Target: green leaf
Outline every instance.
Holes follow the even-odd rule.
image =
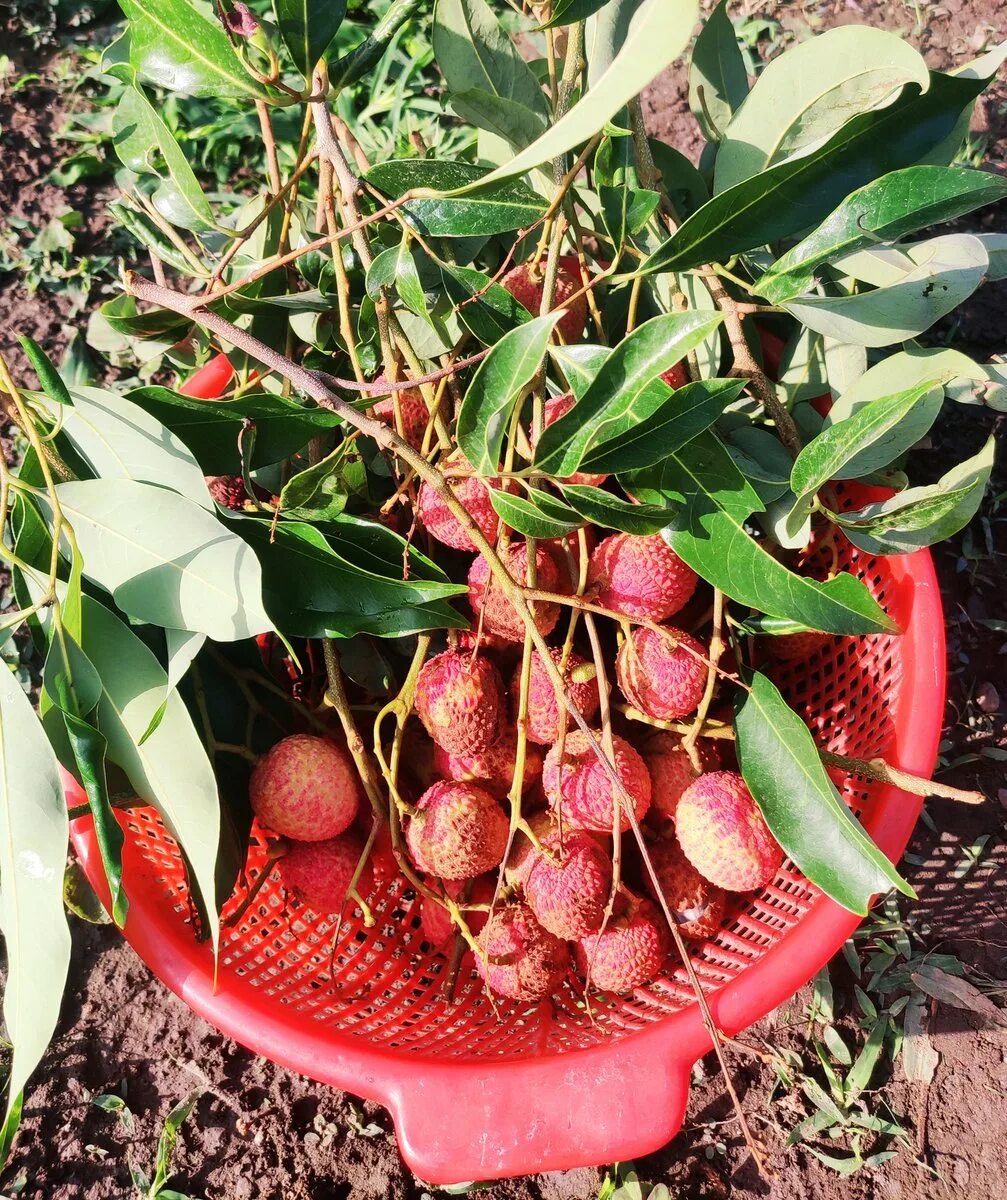
[[[643,0],[632,19],[623,45],[607,69],[596,78],[592,77],[589,90],[566,114],[533,143],[487,176],[485,180],[495,182],[518,175],[564,154],[596,133],[685,49],[698,14],[698,0],[678,0],[670,13],[667,0]],[[464,185],[468,191],[475,185]]]
[[[956,218],[1007,196],[1007,180],[982,171],[956,167],[918,166],[894,171],[852,193],[826,219],[822,225],[776,262],[752,290],[771,303],[781,303],[811,288],[816,270],[822,265],[879,242],[891,242],[929,226]]]
[[[673,366],[720,324],[721,314],[686,312],[661,315],[646,322],[621,342],[599,369],[593,382],[571,411],[544,430],[536,449],[535,466],[544,472],[564,479],[577,471],[587,449],[591,446],[621,436],[666,400],[670,390],[662,383],[656,390],[648,387],[665,371]]]
[[[883,104],[907,84],[915,84],[925,93],[931,79],[922,55],[906,40],[882,29],[853,24],[832,29],[796,45],[771,61],[763,70],[751,92],[726,131],[717,154],[714,191],[718,194],[830,138],[853,118]]]
[[[62,510],[74,530],[88,578],[111,593],[119,607],[133,617],[167,627],[202,632],[219,641],[237,640],[272,629],[262,605],[262,577],[252,550],[208,512],[174,492],[130,480],[113,478],[63,483],[56,488]]]
[[[17,1127],[15,1114],[24,1086],[37,1066],[55,1030],[70,959],[70,938],[62,903],[63,878],[68,839],[68,818],[57,760],[17,676],[6,667],[0,671],[0,921],[6,947],[7,973],[3,1001],[4,1021],[14,1049],[9,1071],[5,1126]]]
[[[239,60],[219,22],[208,19],[188,0],[120,0],[120,6],[127,19],[130,59],[139,74],[148,81],[169,91],[197,97],[227,97],[247,100],[258,99],[276,102],[276,94],[254,79]]]
[[[506,333],[517,326],[530,320],[532,315],[515,297],[487,274],[474,268],[446,265],[441,269],[445,289],[452,301],[457,307],[458,315],[464,326],[485,346],[492,346]]]
[[[549,350],[550,357],[563,373],[577,401],[582,399],[593,382],[602,366],[611,355],[612,351],[608,347],[590,344],[573,344],[571,345],[550,345]]]
[[[885,1037],[888,1031],[889,1021],[887,1016],[882,1016],[873,1025],[866,1041],[845,1081],[847,1103],[854,1102],[868,1086],[883,1050]]]
[[[565,25],[569,25],[588,18],[606,5],[610,0],[556,0],[552,7],[552,14],[551,19],[542,25],[539,29],[547,29]]]
[[[150,1187],[151,1200],[163,1199],[169,1195],[164,1189],[167,1181],[172,1172],[172,1161],[179,1131],[182,1125],[191,1113],[202,1094],[201,1090],[194,1092],[174,1107],[167,1116],[159,1138],[155,1162],[155,1175]]]
[[[395,288],[402,302],[411,312],[425,319],[429,319],[428,302],[409,238],[405,237],[398,248],[395,266]]]
[[[913,345],[886,358],[863,373],[839,396],[834,393],[834,402],[824,421],[826,427],[844,422],[859,409],[870,402],[922,383],[947,386],[954,380],[965,379],[981,381],[987,377],[987,371],[961,352],[949,349],[925,348]]]
[[[614,245],[620,248],[628,237],[634,237],[639,234],[656,210],[660,200],[660,193],[648,190],[621,185],[614,186],[600,185],[599,191],[605,227]]]
[[[113,149],[123,165],[139,176],[150,174],[161,180],[151,196],[154,208],[172,225],[198,233],[216,228],[213,213],[185,155],[172,133],[143,93],[138,88],[126,86],[113,116]]]
[[[191,325],[190,319],[182,315],[156,308],[140,312],[136,301],[132,296],[122,293],[101,304],[100,313],[115,332],[132,337],[160,337],[173,334]],[[80,383],[91,383],[89,379]]]
[[[290,54],[294,64],[306,81],[310,83],[314,68],[333,40],[345,16],[347,4],[345,0],[273,0],[273,8],[279,33]]]
[[[19,334],[18,339],[26,356],[34,369],[42,389],[46,396],[55,403],[68,408],[72,407],[73,401],[65,383],[41,346],[33,338]]]
[[[480,364],[467,390],[459,412],[457,424],[457,442],[477,473],[484,476],[496,475],[500,468],[503,443],[516,406],[522,401],[539,372],[553,330],[563,312],[557,311],[530,320],[503,336]]]
[[[976,235],[986,249],[989,260],[989,265],[986,275],[986,279],[991,282],[1007,278],[1007,234],[1000,234],[993,233]],[[1007,183],[995,176],[1001,184],[1007,187]]]
[[[985,81],[964,79],[933,73],[929,90],[921,95],[910,87],[890,106],[855,117],[821,147],[800,158],[784,161],[718,194],[684,222],[674,234],[639,269],[644,273],[692,268],[710,262],[724,262],[737,253],[774,242],[818,224],[853,190],[879,177],[882,163],[889,171],[916,164],[953,128],[962,109],[985,87]]]
[[[545,130],[546,122],[536,112],[513,100],[476,89],[451,94],[451,105],[462,121],[491,133],[507,142],[512,149],[520,149],[534,141]]]
[[[366,180],[388,198],[397,199],[411,191],[421,189],[437,192],[451,192],[464,189],[466,195],[421,197],[407,202],[402,209],[429,237],[489,236],[532,226],[541,218],[547,206],[545,200],[521,180],[500,182],[497,178],[484,187],[483,181],[490,178],[485,168],[462,162],[427,159],[399,159],[378,164],[366,174]]]
[[[659,532],[667,527],[675,515],[675,510],[662,506],[626,501],[601,488],[579,484],[563,484],[562,489],[564,500],[584,519],[594,524],[635,535],[646,536]]]
[[[905,247],[904,251],[915,265],[899,282],[867,292],[834,298],[807,297],[787,302],[784,307],[807,326],[837,340],[872,347],[886,346],[918,335],[961,304],[981,284],[988,265],[987,251],[977,237],[966,234],[950,234]]]
[[[705,22],[693,49],[689,73],[689,106],[707,141],[719,141],[727,129],[733,115],[748,96],[748,79],[746,66],[728,11],[728,0],[721,0]]]
[[[563,538],[581,526],[583,522],[576,512],[553,497],[548,497],[549,505],[539,505],[538,500],[546,494],[538,490],[532,490],[528,497],[490,488],[489,496],[494,509],[506,525],[524,536],[539,539]]]
[[[192,632],[187,630],[166,629],[164,632],[167,656],[167,680],[164,698],[152,718],[141,739],[141,744],[146,741],[160,723],[166,710],[169,696],[176,689],[207,640],[205,634]]]
[[[849,911],[865,916],[873,896],[895,887],[912,897],[914,893],[852,814],[825,771],[808,727],[788,705],[772,681],[760,672],[753,673],[750,691],[739,691],[735,712],[736,750],[743,777],[776,840],[808,880]]]
[[[280,496],[280,511],[285,517],[309,521],[334,519],[343,511],[346,505],[348,491],[342,469],[345,464],[348,452],[357,453],[355,449],[348,451],[349,443],[343,443],[321,461],[292,476],[283,487]]]

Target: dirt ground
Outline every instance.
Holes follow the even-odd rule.
[[[179,1141],[172,1184],[181,1193],[216,1200],[318,1200],[420,1197],[427,1191],[400,1163],[387,1114],[258,1059],[202,1022],[161,986],[113,930],[75,921],[71,974],[59,1032],[27,1098],[23,1127],[1,1186],[31,1198],[103,1200],[132,1194],[130,1165],[150,1171],[164,1117],[193,1089],[204,1092]],[[697,1072],[686,1127],[668,1148],[635,1164],[642,1180],[667,1183],[673,1196],[771,1200],[941,1200],[1007,1197],[1007,1035],[966,1012],[937,1005],[931,1034],[941,1059],[932,1085],[907,1084],[898,1071],[883,1084],[883,1098],[910,1129],[913,1143],[881,1166],[844,1179],[801,1150],[782,1150],[770,1107],[773,1071],[747,1058],[736,1059],[736,1081],[757,1129],[773,1148],[773,1179],[759,1179],[746,1156],[711,1059]],[[996,979],[1007,978],[1007,924],[1004,826],[1007,797],[1002,763],[1005,756],[1007,527],[1001,498],[1007,494],[1007,471],[1002,457],[984,509],[969,530],[935,552],[948,621],[949,685],[942,777],[961,786],[981,787],[990,799],[977,809],[932,800],[913,841],[906,871],[920,895],[914,916],[929,949],[953,954]],[[0,87],[0,222],[10,217],[46,218],[66,201],[86,219],[77,247],[101,249],[105,187],[77,184],[66,197],[45,178],[63,151],[53,140],[63,113],[51,68],[10,48],[17,72],[40,70],[41,78],[15,91]],[[1004,29],[1002,0],[947,0],[941,5],[857,2],[767,5],[748,1],[747,12],[780,20],[783,34],[858,20],[896,29],[918,43],[935,67],[973,58],[987,27]],[[4,320],[0,348],[7,355],[19,331],[58,349],[83,317],[68,320],[66,293],[25,292],[14,275],[0,275]],[[1007,283],[985,286],[939,335],[984,359],[1007,350]],[[988,411],[948,407],[916,465],[919,475],[936,476],[949,459],[972,453],[998,421]],[[596,1195],[604,1172],[592,1169],[507,1181],[486,1191],[493,1200],[588,1200]],[[687,109],[683,73],[678,70],[651,88],[647,103],[655,130],[693,155],[698,145]],[[976,120],[992,170],[1007,171],[1007,89],[1002,84],[983,104]],[[751,1032],[779,1045],[800,1045],[807,991]],[[132,1120],[93,1105],[94,1095],[124,1094]],[[982,229],[1007,230],[1007,209],[983,216]],[[966,874],[960,867],[970,848],[979,861]]]

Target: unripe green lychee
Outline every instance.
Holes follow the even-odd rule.
[[[414,701],[416,712],[433,741],[450,753],[471,754],[486,751],[498,735],[501,723],[506,719],[502,680],[489,658],[448,650],[426,661],[418,676]]]
[[[596,592],[598,603],[603,607],[632,619],[662,622],[680,610],[692,596],[697,583],[697,574],[676,555],[659,534],[643,536],[618,533],[603,540],[591,555],[588,573],[588,583]]]
[[[414,388],[397,392],[401,429],[397,426],[395,414],[395,396],[389,396],[376,402],[372,409],[373,417],[388,425],[397,432],[415,449],[421,449],[426,429],[430,419],[429,411],[420,390]],[[382,374],[374,379],[373,384],[386,384],[389,380]]]
[[[601,926],[612,883],[612,863],[608,852],[593,836],[584,831],[570,829],[552,844],[546,854],[533,849],[524,877],[525,899],[537,919],[548,931],[565,940],[575,939],[598,930]]]
[[[435,748],[433,764],[435,772],[445,779],[478,783],[500,800],[506,798],[512,785],[516,763],[517,745],[516,729],[508,726],[501,730],[495,741],[484,751],[472,755],[451,754],[440,747]],[[543,763],[543,751],[536,745],[527,741],[523,774],[523,791],[530,790],[541,778]]]
[[[424,895],[421,900],[421,928],[424,939],[438,952],[445,953],[453,946],[458,929],[445,906]],[[496,875],[483,875],[474,880],[468,903],[490,904],[493,899],[496,883]],[[485,926],[489,913],[477,910],[463,913],[470,932],[476,937]],[[463,903],[460,899],[465,881],[445,881],[444,892],[454,900]]]
[[[575,729],[548,751],[543,770],[543,786],[552,808],[570,827],[611,834],[616,810],[620,815],[620,828],[624,831],[630,828],[631,821],[612,782],[596,756],[594,744],[601,745],[601,734],[590,736]],[[613,735],[614,765],[616,773],[634,805],[637,819],[642,819],[651,802],[651,779],[642,758],[623,738]]]
[[[509,829],[508,819],[497,800],[484,788],[472,783],[441,781],[429,788],[419,799],[407,827],[407,844],[413,860],[420,869],[443,880],[462,880],[472,878],[499,865],[505,855]]]
[[[726,893],[701,875],[688,860],[674,836],[668,836],[647,848],[662,894],[679,924],[679,930],[685,938],[701,940],[713,937],[723,922],[727,899]],[[656,901],[658,897],[648,872],[644,868],[644,879],[647,889]]]
[[[526,904],[509,904],[495,912],[477,939],[485,956],[476,956],[477,970],[491,990],[502,996],[521,1002],[531,1003],[543,1000],[559,989],[564,981],[569,964],[569,954],[566,943],[543,928]]]
[[[560,735],[561,729],[567,727],[565,708],[561,710],[554,688],[537,650],[532,652],[528,692],[527,733],[530,740],[542,745],[552,745]],[[563,674],[567,694],[587,722],[593,719],[599,707],[599,693],[595,668],[578,654],[570,652]],[[520,698],[521,667],[519,663],[512,680],[510,690],[512,714],[516,720]],[[554,648],[549,652],[557,667],[561,666],[563,655],[561,649]]]
[[[308,908],[320,914],[335,914],[341,911],[345,902],[350,909],[351,905],[347,900],[347,892],[363,851],[364,842],[351,831],[337,837],[315,842],[291,842],[289,850],[279,861],[279,868],[284,887]],[[355,889],[360,896],[366,897],[374,885],[370,862],[364,864]]]
[[[477,618],[481,615],[484,629],[490,633],[511,641],[524,641],[525,624],[492,576],[486,559],[481,555],[474,560],[468,574],[470,604]],[[560,577],[554,558],[541,546],[535,546],[535,587],[542,591],[555,592],[559,589]],[[500,552],[501,561],[514,581],[526,586],[528,575],[528,548],[526,543],[512,543]],[[560,611],[558,604],[539,601],[534,603],[535,623],[544,637],[551,632],[559,619]]]
[[[612,918],[600,933],[590,933],[574,942],[574,957],[578,972],[595,987],[605,992],[624,993],[650,982],[662,973],[668,955],[669,935],[662,915],[649,901],[634,899],[629,912]]]
[[[741,775],[727,770],[702,774],[683,794],[677,807],[675,828],[681,847],[692,864],[707,880],[728,891],[743,892],[758,889],[771,882],[783,861],[783,851],[774,839]]]
[[[649,818],[673,821],[681,795],[697,778],[690,756],[682,747],[682,737],[678,734],[666,731],[658,731],[641,746],[641,752],[650,774],[652,783],[652,802]],[[716,771],[721,765],[718,753],[709,741],[699,740],[697,750],[703,771]]]
[[[500,284],[534,316],[539,316],[543,297],[544,281],[542,270],[533,270],[531,264],[523,263],[513,268],[500,279]],[[583,285],[578,258],[574,255],[564,255],[559,258],[553,301],[553,309],[562,306],[567,299],[583,289]],[[557,328],[566,344],[577,341],[583,332],[587,315],[587,298],[586,293],[579,296],[568,305],[564,314],[557,323]]]
[[[446,484],[489,542],[494,543],[501,523],[489,496],[489,487],[501,487],[500,479],[485,479],[475,475],[470,464],[460,454],[445,464]],[[474,552],[477,548],[469,533],[430,484],[425,482],[419,488],[416,511],[419,522],[436,540],[456,550]]]
[[[565,416],[574,408],[576,402],[573,393],[567,393],[547,399],[544,405],[544,427],[548,427]],[[565,478],[569,483],[590,486],[599,486],[607,480],[607,474],[596,474],[581,472],[576,472]]]
[[[673,721],[695,711],[701,701],[706,687],[708,672],[705,648],[691,635],[667,625],[659,633],[656,629],[640,626],[623,643],[616,660],[616,675],[619,686],[627,701],[643,714],[659,720]]]
[[[349,754],[329,739],[305,734],[294,734],[280,741],[260,758],[252,772],[249,783],[249,797],[252,808],[261,823],[277,834],[300,841],[321,841],[342,834],[353,821],[358,809],[360,794],[359,780]]]

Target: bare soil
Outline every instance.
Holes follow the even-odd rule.
[[[257,1058],[210,1028],[160,985],[112,929],[73,921],[73,963],[60,1028],[28,1096],[22,1128],[2,1185],[24,1178],[22,1197],[99,1200],[132,1194],[129,1164],[150,1170],[165,1115],[195,1088],[204,1092],[178,1143],[174,1188],[210,1200],[318,1200],[420,1197],[428,1190],[401,1165],[387,1114]],[[748,1200],[932,1200],[1007,1196],[1007,1040],[1002,1029],[985,1025],[968,1012],[935,1005],[934,1043],[941,1060],[932,1085],[907,1084],[900,1075],[875,1081],[888,1105],[911,1129],[915,1145],[880,1167],[843,1179],[801,1150],[782,1150],[778,1130],[795,1118],[770,1102],[773,1071],[746,1057],[736,1058],[736,1081],[759,1132],[774,1150],[772,1179],[760,1180],[747,1160],[712,1060],[698,1068],[686,1127],[668,1148],[636,1164],[641,1179],[667,1182],[673,1195]],[[952,953],[997,979],[1007,978],[1007,922],[1004,824],[1007,792],[996,752],[1007,750],[1003,713],[1007,689],[1003,596],[1007,593],[1007,525],[995,498],[1007,492],[1007,472],[1001,462],[983,510],[969,530],[935,552],[948,621],[950,677],[943,758],[949,782],[983,789],[991,799],[978,809],[935,800],[927,805],[935,830],[919,825],[907,874],[920,894],[915,913],[931,950]],[[1002,0],[947,0],[939,5],[914,6],[856,1],[766,5],[748,1],[748,10],[778,19],[785,37],[853,20],[881,25],[915,39],[935,67],[963,61],[978,53],[977,32],[1004,26]],[[11,214],[41,222],[66,201],[45,177],[61,153],[53,143],[65,105],[50,66],[14,49],[17,71],[41,70],[41,79],[12,94],[0,90],[0,128],[3,140],[0,221]],[[0,350],[15,350],[15,333],[30,333],[57,355],[67,340],[66,296],[42,289],[30,295],[12,276],[0,276],[4,320]],[[987,285],[939,335],[983,358],[1007,351],[1007,285]],[[936,475],[948,461],[972,452],[1003,419],[980,409],[948,408],[916,466],[921,474]],[[485,1193],[494,1200],[585,1200],[596,1195],[603,1171],[589,1169],[502,1182]],[[687,107],[681,70],[661,79],[646,99],[655,130],[695,157],[699,144]],[[1007,148],[1007,89],[1001,84],[984,102],[977,121],[991,169],[1003,171]],[[770,1015],[748,1038],[801,1047],[807,993]],[[85,216],[84,240],[102,238],[105,188],[84,183],[71,190],[69,203]],[[123,1094],[133,1115],[132,1125],[90,1103],[95,1094]],[[962,874],[965,851],[987,836],[978,865]],[[983,217],[983,229],[1007,229],[1004,207]],[[852,991],[852,977],[838,991]]]

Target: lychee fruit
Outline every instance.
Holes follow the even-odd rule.
[[[563,983],[569,966],[569,953],[566,943],[542,927],[526,904],[508,904],[495,912],[477,939],[484,954],[476,957],[476,969],[490,989],[500,995],[520,1002],[531,1003],[543,1000],[559,989]]]
[[[513,641],[524,641],[525,624],[492,576],[486,559],[481,555],[474,560],[468,574],[470,605],[478,618],[481,614],[483,626],[489,633]],[[526,543],[512,543],[500,551],[500,558],[512,579],[523,586],[527,586],[528,570],[528,548]],[[546,549],[537,545],[535,551],[536,589],[556,593],[560,583],[559,571],[553,558]],[[559,618],[560,610],[558,604],[536,600],[533,605],[536,625],[542,635],[547,636],[554,628]]]
[[[693,595],[698,576],[667,544],[659,534],[640,536],[618,533],[603,540],[591,555],[588,572],[588,584],[596,590],[597,600],[602,607],[632,619],[662,622],[680,610]]]
[[[689,861],[707,880],[728,891],[743,892],[758,889],[771,882],[783,861],[783,851],[775,840],[741,775],[731,771],[717,771],[702,775],[687,788],[678,803],[675,827],[679,842]]]
[[[421,928],[424,939],[438,952],[447,952],[453,944],[458,929],[445,906],[425,896],[421,899]],[[471,889],[468,903],[489,904],[493,901],[496,885],[496,876],[484,875],[475,880]],[[476,937],[486,925],[489,913],[477,910],[464,913],[465,920],[471,933]],[[463,903],[460,899],[464,886],[464,881],[449,881],[444,884],[444,892],[454,900]]]
[[[553,686],[538,651],[533,651],[531,658],[527,707],[527,731],[529,739],[542,745],[552,745],[567,726],[567,711],[561,708]],[[600,700],[595,666],[572,651],[562,672],[566,693],[586,721],[591,721],[597,712]],[[521,668],[520,663],[511,682],[511,710],[516,719],[520,700]],[[561,666],[563,656],[561,648],[552,648],[550,654],[557,667]]]
[[[668,370],[661,374],[660,378],[671,387],[676,390],[684,386],[690,381],[684,363],[680,361]]]
[[[440,781],[431,786],[419,799],[407,828],[407,845],[416,864],[421,870],[445,880],[462,880],[472,878],[499,865],[505,855],[509,832],[509,821],[497,800],[484,788],[476,784],[451,781]]]
[[[419,389],[410,389],[397,392],[401,429],[399,429],[395,417],[395,396],[389,396],[375,403],[371,411],[373,417],[394,429],[415,449],[421,449],[428,424],[430,420],[430,414],[425,401]],[[387,376],[381,375],[374,379],[374,384],[388,384]]]
[[[772,637],[765,643],[772,656],[781,661],[792,662],[807,660],[832,639],[830,634],[818,631],[806,631]]]
[[[252,809],[263,824],[276,833],[300,841],[320,841],[335,837],[347,829],[356,816],[360,797],[359,779],[349,754],[327,738],[304,734],[294,734],[280,741],[259,759],[252,772],[249,783],[249,797]]]
[[[652,800],[650,817],[674,821],[678,803],[683,793],[697,778],[689,754],[683,749],[681,736],[672,732],[660,731],[646,741],[641,751],[650,774],[652,783]],[[707,742],[699,742],[697,750],[703,771],[715,771],[721,766],[718,752]]]
[[[234,475],[209,475],[204,477],[211,497],[220,506],[231,511],[242,512],[245,508],[248,498],[242,477]]]
[[[502,287],[506,290],[534,316],[540,314],[544,287],[544,268],[534,271],[530,264],[525,263],[512,268],[500,281]],[[568,298],[581,291],[583,287],[579,261],[575,255],[563,255],[559,260],[552,308],[560,308]],[[588,306],[586,292],[570,302],[556,326],[566,344],[577,341],[584,330]]]
[[[551,840],[547,854],[534,850],[523,871],[525,899],[537,919],[548,931],[565,940],[576,939],[601,927],[612,883],[612,863],[608,852],[595,837],[584,831],[569,829],[562,838]]]
[[[669,626],[660,630],[642,626],[634,629],[630,637],[624,641],[616,660],[616,676],[620,689],[629,703],[646,715],[659,720],[672,721],[695,711],[703,696],[707,682],[708,670],[705,651],[700,642],[689,634]]]
[[[364,842],[353,833],[345,833],[340,836],[313,842],[291,842],[289,850],[279,861],[279,868],[284,887],[308,908],[320,914],[335,914],[340,912],[346,900],[349,887],[364,848]],[[373,887],[373,879],[370,862],[363,866],[355,891],[365,898]]]
[[[478,477],[464,458],[456,456],[445,465],[446,484],[489,542],[495,542],[501,521],[491,503],[489,487],[501,488],[501,480]],[[423,482],[419,489],[416,512],[419,522],[436,540],[458,551],[476,552],[477,547],[468,532],[429,483]]]
[[[433,741],[451,754],[473,754],[485,751],[497,737],[505,715],[502,679],[489,658],[448,650],[426,661],[418,676],[414,700],[416,712]]]
[[[504,728],[494,742],[485,750],[477,754],[452,754],[439,747],[434,750],[434,771],[445,779],[467,782],[477,782],[498,799],[506,798],[511,788],[516,764],[517,746],[517,731],[509,726]],[[540,781],[543,767],[543,752],[536,744],[526,741],[522,791],[527,791]]]
[[[580,535],[584,535],[586,555],[589,559],[597,543],[597,539],[591,526],[587,526],[583,529],[560,538],[544,539],[537,544],[546,548],[555,561],[559,570],[560,580],[559,591],[570,596],[576,592],[580,582]]]
[[[688,860],[674,836],[669,836],[648,847],[649,854],[661,892],[684,937],[699,940],[713,937],[722,924],[727,900],[726,893],[699,873]],[[658,898],[648,871],[644,870],[644,883],[656,902]]]
[[[615,812],[620,814],[620,828],[624,831],[630,828],[631,821],[611,780],[595,754],[595,744],[601,745],[601,734],[589,735],[575,729],[547,752],[543,773],[543,786],[553,810],[560,814],[563,822],[571,827],[605,833],[613,832]],[[631,801],[638,820],[642,819],[651,802],[651,781],[644,760],[622,737],[613,736],[614,762],[615,771]]]
[[[576,401],[572,392],[548,398],[544,406],[544,426],[548,427],[570,412],[574,408]],[[580,472],[576,472],[567,477],[568,483],[590,486],[600,486],[608,478],[607,474],[595,474]]]
[[[606,992],[623,993],[650,982],[661,974],[668,954],[669,938],[663,916],[650,901],[634,899],[629,911],[622,915],[613,917],[600,933],[589,933],[574,943],[574,957],[578,972],[595,987]]]

